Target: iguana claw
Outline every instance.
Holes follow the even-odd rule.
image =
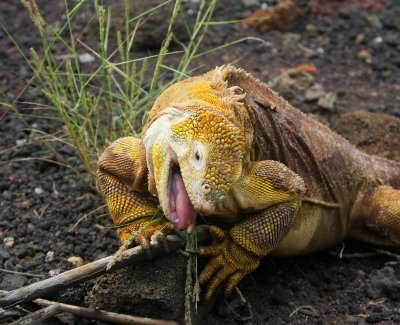
[[[139,230],[144,226],[141,224],[132,224],[126,227],[123,232],[120,232],[120,238],[123,243],[116,253],[115,253],[111,262],[107,265],[107,269],[110,269],[114,264],[120,260],[124,252],[130,248],[136,245],[140,245],[145,251],[149,259],[152,259],[151,253],[150,246],[157,246],[161,243],[163,243],[166,236],[171,229],[168,225],[168,221],[165,219],[163,219],[154,224],[151,224],[141,231]],[[168,246],[166,245],[165,249],[168,250]]]
[[[150,245],[158,246],[165,238],[166,237],[165,233],[161,230],[157,230],[151,235],[150,240]]]
[[[200,274],[199,280],[200,284],[209,283],[204,296],[205,301],[209,301],[219,285],[225,282],[225,296],[229,296],[243,277],[258,267],[261,257],[255,255],[247,251],[232,240],[231,236],[223,230],[215,226],[211,226],[210,230],[213,240],[213,244],[210,246],[200,248],[199,254],[203,256],[212,256],[212,258]]]

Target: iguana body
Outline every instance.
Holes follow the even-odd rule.
[[[179,229],[192,228],[198,214],[218,224],[228,226],[228,233],[216,227],[210,228],[215,240],[212,246],[200,248],[200,254],[214,256],[200,275],[200,283],[211,281],[205,296],[208,300],[220,282],[226,281],[226,294],[230,293],[239,281],[258,266],[260,259],[268,254],[281,255],[297,255],[323,249],[336,244],[347,236],[378,245],[400,245],[400,163],[364,154],[332,131],[294,108],[265,85],[242,70],[230,66],[216,69],[202,76],[191,78],[171,86],[159,97],[150,112],[141,140],[130,137],[119,139],[107,149],[99,160],[98,169],[99,182],[114,221],[118,225],[130,224],[118,229],[122,240],[138,230],[159,211],[159,203],[164,214]],[[139,244],[158,236],[167,221],[159,221],[138,236]]]

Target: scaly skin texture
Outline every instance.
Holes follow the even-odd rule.
[[[229,66],[215,69],[204,75],[188,79],[170,87],[161,94],[151,110],[141,139],[130,137],[119,139],[110,146],[99,159],[98,174],[100,189],[105,198],[122,240],[135,232],[140,232],[137,242],[143,244],[164,232],[169,219],[180,229],[191,229],[198,214],[227,230],[212,225],[210,230],[214,239],[212,245],[200,248],[200,254],[213,257],[200,275],[200,283],[210,282],[204,296],[208,301],[219,284],[225,282],[225,293],[229,295],[242,278],[257,267],[265,255],[298,255],[320,250],[339,243],[346,236],[377,245],[400,245],[400,163],[364,154],[325,126],[309,118],[243,70]],[[143,225],[161,211],[167,218],[153,224],[144,231],[140,230]]]

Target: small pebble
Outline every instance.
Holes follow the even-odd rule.
[[[382,23],[380,19],[376,15],[372,15],[367,17],[368,20],[372,26],[373,27],[377,29],[382,29]]]
[[[25,246],[21,247],[16,251],[16,256],[20,259],[22,259],[28,256],[32,255],[32,250],[31,252],[30,248],[26,248]]]
[[[372,40],[371,47],[376,51],[374,52],[378,52],[384,49],[384,41],[382,37],[380,35]]]
[[[259,0],[242,0],[242,2],[245,8],[258,7],[261,5]]]
[[[40,195],[44,193],[44,191],[41,187],[37,187],[34,189],[34,193]]]
[[[11,200],[12,198],[12,192],[11,192],[7,190],[6,190],[2,192],[2,195],[3,199],[7,200]]]
[[[27,199],[21,202],[21,206],[26,209],[29,209],[31,206],[31,200]]]
[[[360,318],[352,315],[350,315],[346,317],[346,323],[353,324],[358,324],[361,320]]]
[[[27,143],[27,139],[25,138],[21,139],[17,139],[16,141],[16,145],[22,145],[26,143]]]
[[[45,257],[45,262],[48,263],[54,260],[54,252],[52,251],[48,251]]]
[[[331,92],[324,92],[318,99],[317,105],[322,108],[333,112],[335,104],[337,98],[335,93]]]
[[[358,44],[362,43],[365,39],[365,35],[363,34],[357,34],[355,40],[356,43]]]
[[[377,323],[383,321],[383,318],[381,314],[379,313],[373,313],[370,315],[365,319],[366,323]]]
[[[306,90],[304,100],[307,102],[316,101],[322,96],[324,92],[322,88],[319,84],[316,84],[315,86],[311,88]]]
[[[0,261],[4,259],[8,259],[10,256],[9,252],[4,249],[4,248],[0,246]]]
[[[312,33],[313,33],[317,30],[316,29],[315,25],[311,24],[307,24],[306,27],[307,32]]]
[[[88,53],[84,53],[84,54],[79,55],[79,62],[82,63],[89,63],[94,61],[95,59],[95,57]]]
[[[51,270],[47,273],[52,277],[60,274],[61,270],[59,269],[54,269],[52,270]]]
[[[11,291],[19,288],[23,286],[24,286],[25,283],[27,279],[23,276],[18,274],[4,274],[3,278],[0,284],[0,287],[5,290]]]
[[[383,38],[380,36],[379,36],[375,38],[374,39],[372,42],[374,44],[379,44],[383,43]]]
[[[13,237],[5,237],[3,240],[3,244],[5,248],[9,248],[13,247],[13,246],[15,242]]]
[[[4,264],[4,268],[7,270],[15,271],[16,269],[15,265],[13,263],[9,258]]]
[[[362,50],[358,52],[357,55],[358,58],[363,59],[370,58],[370,54],[369,52],[365,50]]]
[[[274,304],[281,305],[287,305],[293,298],[293,292],[290,290],[282,288],[279,288],[273,291],[271,298]]]
[[[369,296],[374,299],[385,297],[396,301],[400,299],[400,278],[393,267],[389,266],[386,266],[381,269],[375,270],[370,274],[367,289]]]
[[[26,229],[28,233],[33,233],[36,229],[35,225],[31,223],[29,223],[28,222],[27,227]]]
[[[62,324],[71,325],[75,324],[79,324],[77,317],[75,315],[66,313],[62,313],[56,316],[60,321],[61,319]]]
[[[73,256],[68,258],[68,261],[76,267],[82,266],[84,263],[83,264],[83,259],[81,257],[77,256]]]

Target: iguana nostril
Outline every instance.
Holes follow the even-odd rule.
[[[208,194],[211,190],[211,186],[208,184],[203,184],[202,189],[202,190],[204,194]]]

